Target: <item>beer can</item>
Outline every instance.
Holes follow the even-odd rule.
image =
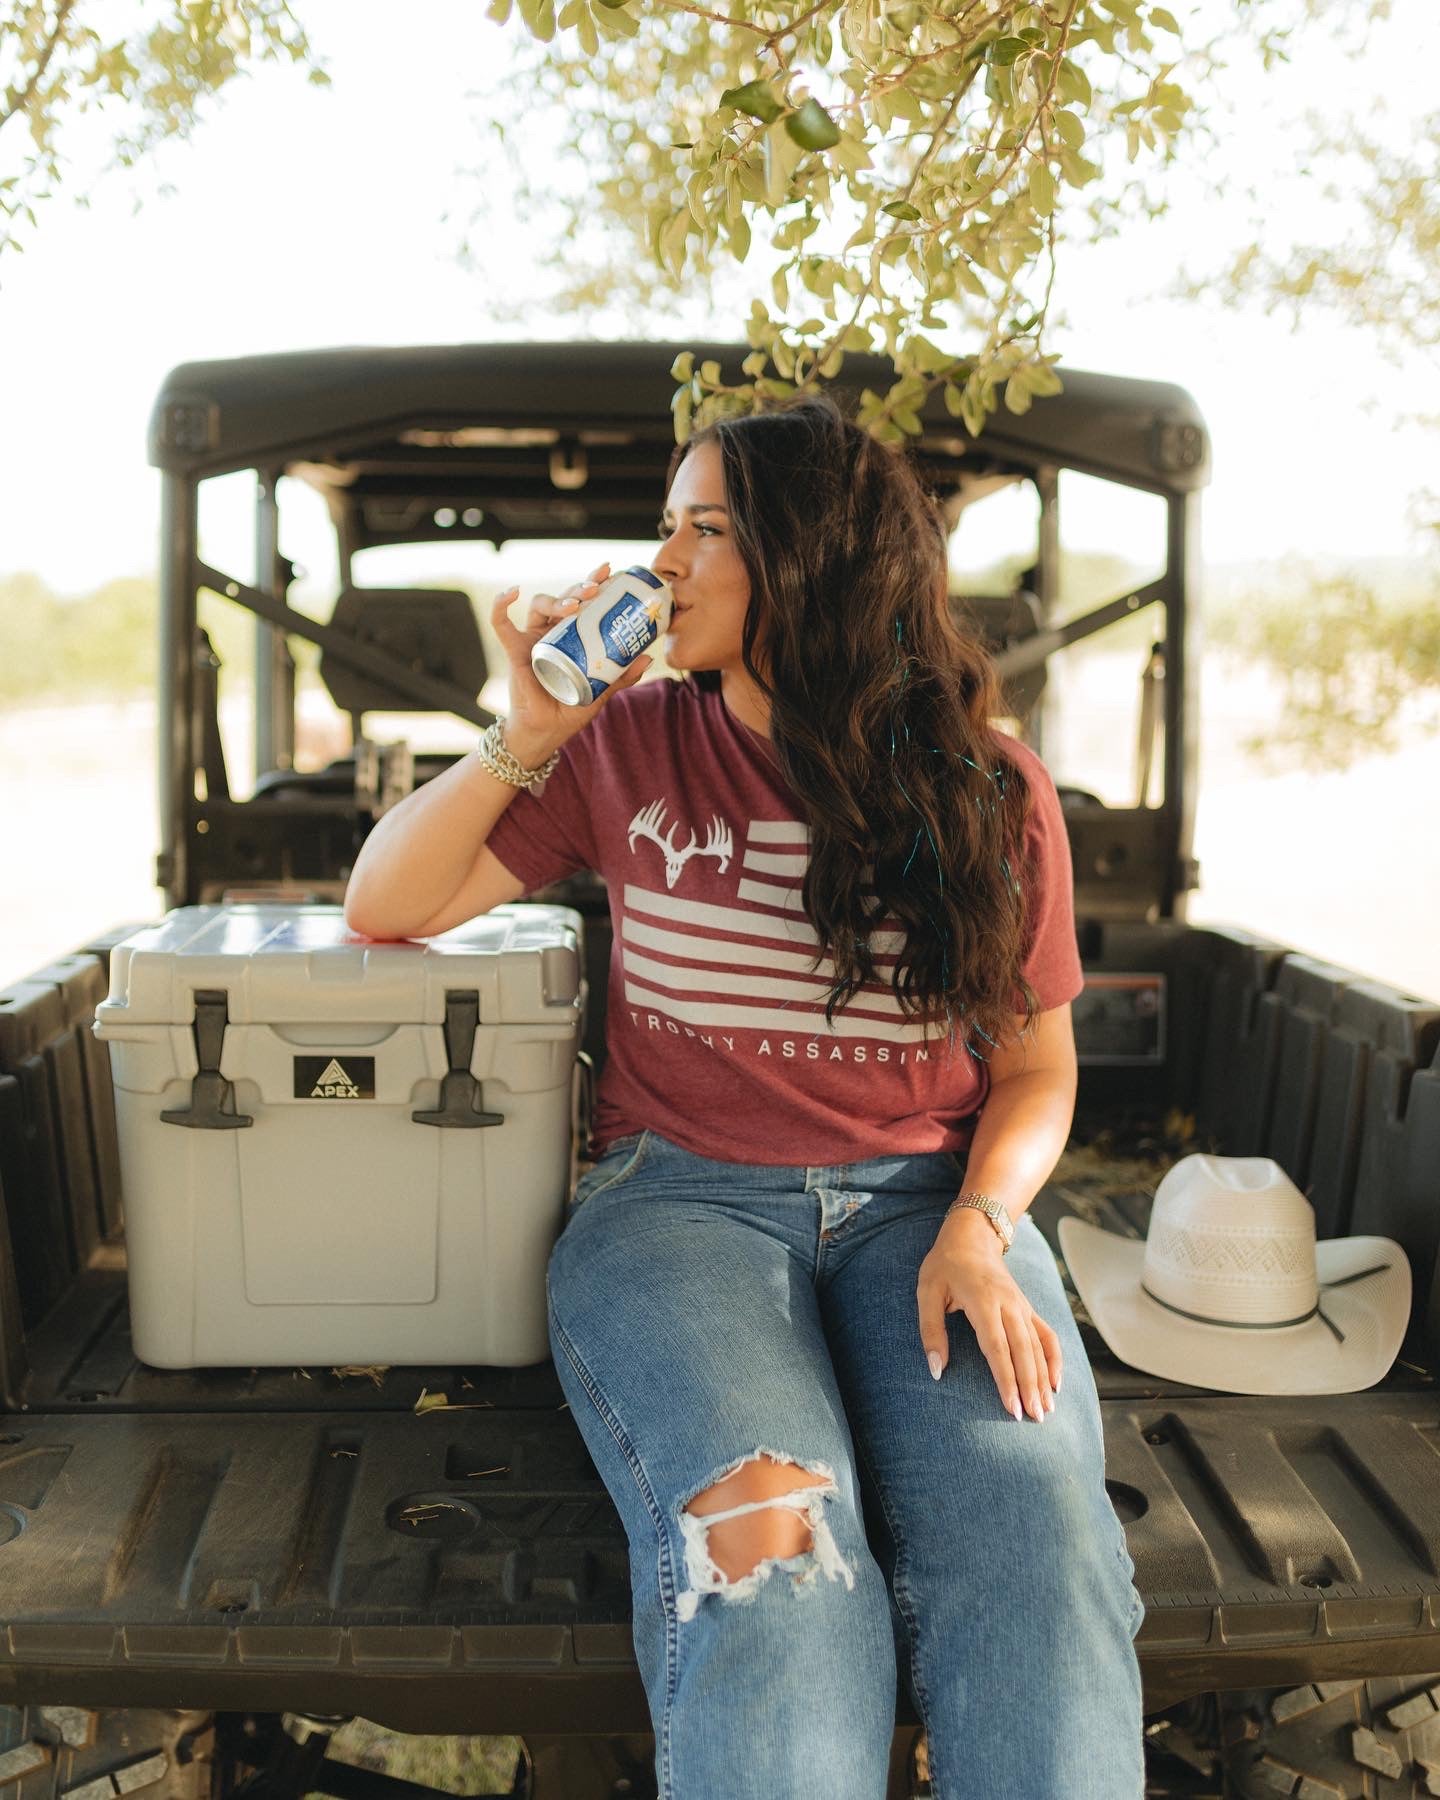
[[[540,638],[532,649],[532,668],[537,680],[555,699],[565,705],[580,706],[593,703],[669,628],[673,599],[669,586],[649,569],[635,566],[610,577],[597,594]]]

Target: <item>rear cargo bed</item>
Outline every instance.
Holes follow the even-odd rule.
[[[33,1340],[22,1411],[0,1421],[0,1534],[6,1632],[0,1640],[0,1700],[61,1696],[114,1703],[264,1708],[296,1705],[376,1717],[411,1729],[516,1731],[554,1725],[557,1679],[573,1687],[560,1709],[575,1728],[644,1730],[647,1719],[629,1640],[627,1560],[617,1516],[590,1463],[551,1369],[154,1371],[133,1360],[119,1250],[105,1250]],[[1322,1428],[1314,1399],[1247,1399],[1144,1378],[1111,1358],[1071,1293],[1103,1401],[1109,1491],[1126,1528],[1147,1613],[1138,1641],[1150,1708],[1195,1691],[1435,1667],[1440,1561],[1440,1426],[1431,1373],[1406,1353],[1380,1388],[1325,1400]],[[1120,1158],[1095,1149],[1068,1153],[1033,1213],[1054,1249],[1056,1222],[1067,1210],[1123,1233],[1144,1233],[1149,1191],[1171,1158]],[[416,1413],[421,1394],[446,1397],[446,1408]]]

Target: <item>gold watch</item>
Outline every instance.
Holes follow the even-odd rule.
[[[1014,1223],[1007,1209],[1001,1201],[972,1190],[966,1190],[960,1194],[947,1210],[946,1218],[960,1207],[973,1207],[984,1213],[1002,1240],[1002,1254],[1008,1252],[1014,1237]]]

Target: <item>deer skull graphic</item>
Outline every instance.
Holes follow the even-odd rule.
[[[673,841],[677,826],[673,823],[664,839],[658,834],[666,813],[663,801],[657,800],[637,814],[628,828],[629,843],[633,853],[637,838],[648,838],[660,847],[665,855],[667,888],[673,889],[685,864],[693,855],[712,856],[718,858],[720,874],[727,871],[733,852],[733,837],[729,826],[718,817],[712,817],[705,843],[701,845],[692,829],[690,844],[677,850]]]

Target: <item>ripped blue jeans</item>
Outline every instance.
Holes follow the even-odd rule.
[[[1122,1528],[1104,1489],[1102,1418],[1091,1371],[1048,1244],[1029,1216],[1021,1218],[1004,1266],[1062,1342],[1063,1387],[1041,1422],[1008,1414],[969,1320],[950,1315],[951,1358],[939,1383],[931,1379],[919,1341],[915,1281],[947,1207],[963,1184],[964,1158],[947,1152],[884,1157],[837,1166],[742,1165],[706,1159],[648,1130],[617,1140],[580,1181],[548,1271],[550,1335],[559,1381],[629,1538],[635,1648],[652,1715],[661,1799],[884,1800],[899,1670],[926,1730],[936,1800],[1140,1800],[1144,1790],[1141,1675],[1133,1641],[1144,1614]],[[722,1514],[687,1510],[707,1489],[763,1456],[814,1476],[779,1502],[810,1524],[808,1547],[729,1580],[709,1555],[706,1536]]]

